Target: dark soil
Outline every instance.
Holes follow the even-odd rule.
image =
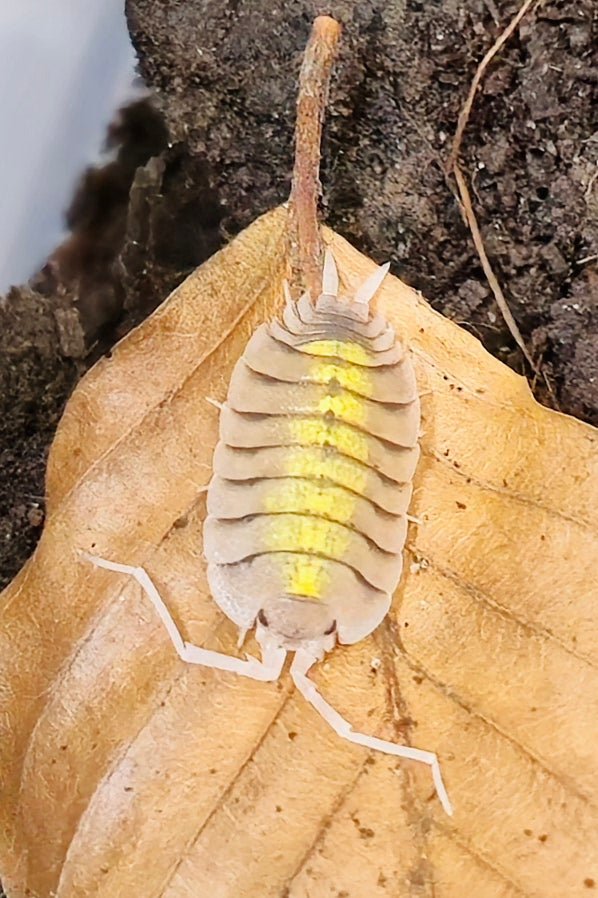
[[[83,370],[167,295],[191,270],[264,211],[288,197],[297,75],[312,19],[319,12],[331,13],[346,25],[332,92],[323,155],[324,215],[329,223],[375,260],[392,260],[394,272],[423,292],[435,307],[480,337],[489,350],[521,372],[524,363],[498,312],[443,165],[476,65],[514,13],[518,4],[493,0],[367,0],[322,3],[297,0],[127,0],[127,14],[143,77],[156,92],[154,106],[144,102],[126,111],[109,138],[120,150],[113,164],[87,174],[68,215],[74,233],[29,286],[13,290],[0,306],[0,583],[9,581],[30,554],[43,524],[43,477],[47,450],[67,396]],[[463,144],[462,167],[472,185],[475,209],[489,254],[517,322],[555,397],[551,398],[542,377],[535,385],[539,400],[598,425],[598,231],[596,166],[598,137],[592,134],[592,99],[596,100],[596,64],[591,57],[593,0],[545,2],[529,17],[489,69],[477,98]]]

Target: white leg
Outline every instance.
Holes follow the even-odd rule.
[[[446,813],[452,816],[453,810],[443,782],[437,757],[434,753],[407,746],[400,745],[371,736],[354,732],[349,722],[325,701],[318,691],[316,685],[307,676],[307,672],[316,661],[313,657],[300,650],[295,655],[290,669],[291,676],[297,688],[305,698],[320,714],[339,736],[362,746],[407,759],[421,762],[430,766],[434,783],[438,797]]]
[[[278,680],[287,654],[284,649],[268,648],[262,651],[262,662],[249,656],[244,660],[192,645],[184,640],[173,618],[161,597],[154,583],[143,568],[121,564],[85,553],[81,553],[84,558],[98,567],[132,576],[140,585],[158,613],[179,656],[185,662],[204,666],[239,674],[256,680],[267,681]]]

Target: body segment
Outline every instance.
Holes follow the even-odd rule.
[[[369,314],[368,303],[388,269],[383,265],[358,291],[353,301],[337,299],[338,279],[331,253],[326,254],[322,294],[313,306],[305,295],[296,304],[288,298],[282,318],[256,329],[233,373],[228,398],[221,411],[220,440],[215,450],[204,528],[204,550],[211,593],[222,611],[244,632],[254,628],[262,659],[243,659],[187,643],[145,569],[86,555],[95,565],[136,578],[157,611],[181,660],[264,681],[279,679],[288,650],[295,652],[289,672],[297,688],[340,737],[356,744],[429,765],[441,804],[450,816],[452,810],[435,753],[358,733],[321,695],[307,673],[337,643],[353,644],[370,634],[386,615],[400,577],[412,478],[418,461],[419,401],[411,362],[383,317]]]
[[[260,326],[253,334],[232,375],[227,400],[221,411],[220,440],[214,458],[214,475],[208,491],[208,514],[204,529],[204,548],[208,563],[208,576],[215,600],[241,627],[251,627],[259,614],[286,648],[296,648],[301,640],[318,639],[332,626],[340,643],[354,643],[375,628],[387,612],[394,591],[400,579],[413,472],[417,463],[420,410],[415,378],[410,359],[383,316],[370,314],[367,304],[323,293],[314,304],[305,294],[297,303],[289,299],[280,319]]]

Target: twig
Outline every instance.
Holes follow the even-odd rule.
[[[477,90],[487,67],[494,57],[510,37],[536,0],[525,0],[518,12],[485,55],[478,66],[471,84],[467,98],[460,113],[451,151],[446,164],[446,169],[449,174],[453,171],[458,158],[463,137],[469,118]]]
[[[290,201],[289,239],[292,275],[291,285],[302,283],[314,297],[318,294],[321,277],[321,241],[317,214],[319,197],[321,189],[319,177],[321,135],[332,67],[335,57],[341,30],[340,24],[328,16],[320,16],[315,19],[305,52],[300,74],[295,135],[295,160]]]
[[[513,33],[525,15],[537,0],[524,0],[518,12],[482,59],[475,73],[468,95],[460,113],[450,155],[446,164],[446,173],[454,175],[459,192],[462,208],[479,258],[489,285],[494,295],[497,305],[510,332],[536,376],[540,375],[540,370],[528,350],[502,290],[489,261],[474,211],[468,186],[459,166],[458,159],[465,130],[468,123],[475,95],[486,69],[494,57]],[[544,374],[545,382],[550,393],[554,395],[550,384]]]
[[[472,237],[477,252],[489,285],[494,295],[496,302],[507,325],[512,335],[534,372],[538,374],[536,364],[529,353],[500,286],[491,266],[487,255],[474,211],[472,206],[470,193],[464,177],[457,162],[454,162],[453,171],[459,191],[464,212]]]

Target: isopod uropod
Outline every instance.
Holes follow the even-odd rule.
[[[331,249],[326,250],[321,293],[314,303],[307,292],[295,303],[287,290],[283,317],[257,327],[234,369],[220,419],[220,439],[214,454],[213,475],[208,488],[204,541],[208,578],[214,601],[244,634],[253,627],[263,659],[241,659],[187,644],[145,570],[86,555],[97,566],[135,576],[155,606],[181,659],[265,681],[278,680],[288,651],[295,653],[289,671],[298,690],[341,737],[360,745],[430,765],[439,800],[448,814],[453,814],[435,754],[352,731],[351,725],[326,702],[306,673],[338,644],[353,644],[370,634],[387,615],[401,572],[412,480],[419,456],[420,402],[410,357],[383,316],[370,311],[370,302],[388,271],[383,265],[351,297],[339,296],[339,278]]]

